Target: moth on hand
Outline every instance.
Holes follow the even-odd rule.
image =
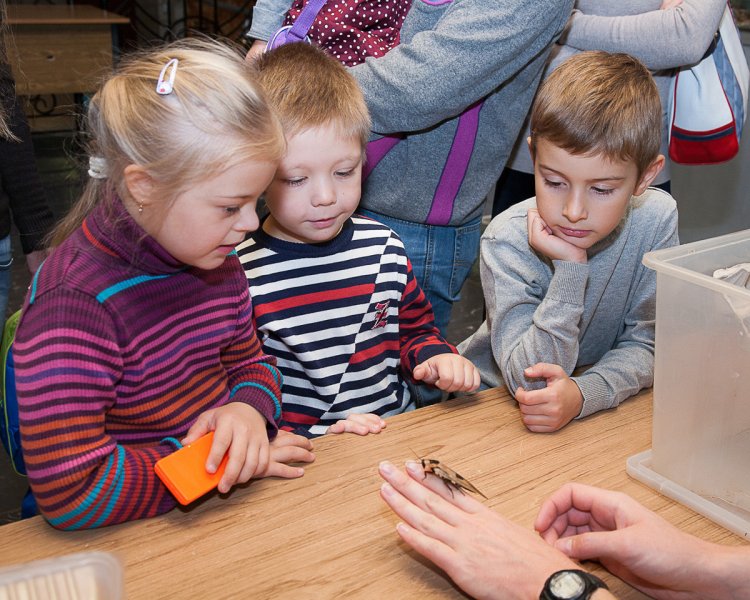
[[[454,489],[462,493],[466,490],[478,494],[486,499],[488,498],[471,483],[457,472],[443,464],[438,459],[425,458],[421,458],[420,461],[426,477],[429,472],[444,481],[452,495]]]

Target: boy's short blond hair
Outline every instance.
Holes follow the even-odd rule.
[[[534,152],[538,139],[543,139],[575,155],[603,154],[606,158],[635,162],[640,176],[657,157],[661,146],[662,116],[660,97],[655,83],[648,69],[638,59],[626,54],[589,51],[577,54],[566,60],[546,78],[540,87],[532,107],[530,123],[531,133],[531,147]]]
[[[336,127],[342,137],[359,139],[364,151],[370,132],[370,117],[364,97],[357,82],[343,65],[320,49],[308,43],[289,43],[266,53],[257,59],[258,79],[265,92],[270,104],[278,115],[286,136],[290,137],[308,129],[330,125]]]

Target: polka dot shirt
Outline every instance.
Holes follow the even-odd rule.
[[[347,66],[353,66],[363,62],[366,57],[381,57],[399,43],[400,29],[411,5],[411,0],[330,0],[324,5],[318,14],[308,34],[314,42]],[[286,16],[284,25],[291,25],[299,15],[308,0],[295,0]]]

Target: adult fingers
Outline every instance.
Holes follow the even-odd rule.
[[[381,497],[398,516],[409,525],[428,537],[447,543],[451,536],[452,525],[430,511],[427,504],[437,501],[446,502],[433,493],[423,499],[424,507],[416,504],[412,498],[403,494],[390,483],[386,481],[381,487],[380,493]],[[453,506],[456,511],[461,510]]]
[[[448,504],[448,490],[444,483],[438,480],[435,476],[430,476],[431,482],[420,466],[418,474],[413,473],[409,475],[389,462],[385,461],[379,464],[379,475],[392,486],[396,493],[404,497],[408,502],[421,510],[429,513],[435,510],[435,502],[439,500]],[[455,511],[459,509],[454,507]]]
[[[555,543],[558,539],[591,531],[596,532],[613,530],[630,525],[641,511],[647,511],[625,494],[577,483],[568,483],[552,494],[542,505],[533,526],[548,543]]]
[[[431,561],[437,566],[446,571],[453,565],[458,557],[456,552],[449,546],[441,541],[431,537],[404,523],[399,523],[396,528],[399,535],[406,543],[419,553]]]
[[[612,559],[618,563],[623,559],[622,543],[623,531],[601,531],[599,532],[588,532],[558,539],[553,545],[570,558],[581,560],[587,560],[591,559],[600,560]]]
[[[476,500],[455,487],[448,484],[442,477],[432,473],[426,472],[424,467],[421,462],[407,461],[405,466],[410,479],[414,480],[417,486],[411,489],[418,490],[421,488],[426,488],[450,504],[456,506],[467,512],[474,513],[483,508],[483,505]],[[442,468],[439,464],[437,467]]]

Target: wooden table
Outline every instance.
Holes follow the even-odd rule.
[[[542,500],[569,479],[625,491],[685,531],[715,542],[742,545],[742,539],[625,475],[625,458],[651,446],[651,392],[646,392],[615,409],[573,423],[555,434],[532,434],[524,429],[515,405],[504,390],[498,389],[390,418],[382,434],[363,437],[350,435],[326,436],[315,441],[317,460],[300,480],[257,480],[222,499],[215,494],[187,510],[176,510],[157,518],[92,531],[59,533],[39,518],[0,527],[0,565],[82,551],[103,550],[118,554],[125,567],[126,593],[129,600],[161,598],[349,598],[463,598],[446,576],[402,544],[395,531],[396,517],[379,498],[378,462],[386,459],[400,464],[417,454],[440,459],[471,481],[489,497],[488,504],[517,522],[530,528]],[[644,596],[593,564],[589,566],[605,578],[619,598],[638,598]]]
[[[7,22],[13,34],[5,37],[10,62],[17,85],[17,94],[24,95],[80,93],[95,91],[102,78],[112,68],[113,50],[113,25],[129,23],[128,18],[88,5],[7,5]]]

